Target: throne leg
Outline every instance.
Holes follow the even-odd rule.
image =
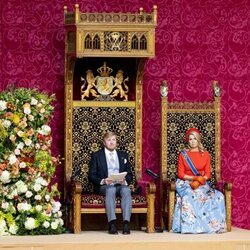
[[[74,199],[74,233],[77,234],[81,233],[81,194],[75,194]]]

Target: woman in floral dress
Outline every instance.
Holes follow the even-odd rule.
[[[176,182],[177,199],[175,207],[172,229],[173,232],[184,233],[221,233],[226,231],[225,206],[224,195],[220,192],[210,187],[209,183],[207,182],[210,178],[211,173],[210,154],[206,151],[201,143],[201,134],[199,130],[195,128],[191,128],[186,133],[186,139],[188,143],[188,149],[181,152],[179,156],[178,165],[178,178]]]

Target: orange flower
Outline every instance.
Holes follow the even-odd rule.
[[[5,170],[3,169],[7,168],[7,164],[5,163],[1,163],[0,166],[0,170]]]
[[[27,131],[27,135],[30,136],[34,135],[34,130],[32,128]]]
[[[11,112],[7,112],[6,114],[5,112],[5,117],[8,119],[13,119],[13,113]]]

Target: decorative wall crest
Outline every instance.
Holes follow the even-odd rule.
[[[126,101],[128,101],[128,97],[127,92],[128,94],[129,89],[126,83],[129,79],[128,77],[124,79],[124,77],[123,70],[119,69],[116,74],[115,76],[110,75],[113,71],[113,69],[107,66],[106,62],[104,62],[103,66],[102,66],[96,70],[99,74],[98,76],[94,76],[93,71],[89,69],[86,72],[86,78],[81,77],[81,80],[83,83],[81,87],[81,100],[85,100],[92,96],[97,98],[100,97],[107,97],[107,96],[111,97],[111,99],[118,96]]]

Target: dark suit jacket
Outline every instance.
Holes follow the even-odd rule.
[[[89,176],[88,174],[89,179],[94,185],[94,190],[95,192],[99,192],[100,184],[101,180],[107,178],[108,176],[107,160],[106,159],[104,148],[92,154],[91,161],[90,160]],[[129,162],[128,155],[128,154],[122,151],[117,151],[119,162],[119,172],[124,172],[126,170],[127,174],[125,178],[128,185],[132,182],[132,177],[131,166]]]

